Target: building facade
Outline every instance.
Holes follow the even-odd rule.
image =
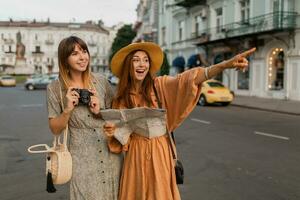
[[[181,56],[185,61],[185,68],[192,67],[193,56],[197,55],[200,65],[214,64],[229,58],[238,53],[252,47],[258,48],[255,55],[250,57],[250,65],[249,70],[245,73],[239,72],[232,70],[226,70],[219,76],[215,78],[221,81],[237,94],[270,98],[300,100],[300,17],[299,13],[300,9],[300,2],[296,0],[267,0],[263,1],[259,0],[159,0],[159,26],[158,31],[159,44],[167,51],[170,60],[174,60]]]
[[[137,12],[137,20],[133,27],[137,34],[133,41],[135,42],[138,41],[151,41],[157,43],[158,41],[158,0],[140,0],[136,10]]]
[[[98,72],[108,66],[108,61],[112,40],[110,36],[110,31],[114,33],[115,32],[114,28],[108,29],[103,28],[103,25],[100,20],[98,24],[91,21],[84,23],[60,23],[28,21],[0,21],[0,69],[3,73],[18,74],[49,73],[53,73],[58,72],[58,64],[57,51],[59,43],[63,38],[73,35],[80,37],[87,43],[90,53],[91,59],[90,59],[92,71]]]

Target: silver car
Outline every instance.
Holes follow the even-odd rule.
[[[49,75],[35,75],[28,79],[27,80],[24,85],[24,87],[28,90],[42,89],[46,89],[48,84],[54,80],[56,80],[58,78],[58,74],[53,74]]]

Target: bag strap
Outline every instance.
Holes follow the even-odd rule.
[[[64,151],[65,150],[67,150],[67,145],[68,129],[68,122],[64,131],[63,142]],[[58,78],[60,93],[60,98],[62,107],[62,111],[64,111],[64,104],[62,96],[62,91],[61,84]],[[61,144],[60,141],[60,135],[58,136],[55,135],[54,138],[53,144],[55,149],[56,145],[60,145]]]
[[[177,161],[178,159],[178,157],[176,151],[176,145],[174,137],[173,131],[170,133],[166,128],[166,132],[167,132],[170,143],[170,145],[172,153],[173,159]],[[162,109],[162,104],[159,97],[156,89],[155,84],[153,84],[153,88],[156,98],[159,108]]]

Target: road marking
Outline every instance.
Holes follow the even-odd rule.
[[[24,105],[20,105],[20,107],[26,107],[24,108],[31,107],[41,107],[45,105],[41,104],[22,104]]]
[[[283,136],[277,135],[266,133],[255,131],[254,134],[266,136],[280,139],[289,140],[290,138],[289,137],[285,137]]]
[[[211,124],[211,122],[198,119],[194,118],[191,118],[192,121],[198,122],[206,124]]]

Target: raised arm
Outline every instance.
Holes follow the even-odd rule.
[[[224,70],[234,68],[238,70],[242,70],[245,71],[248,67],[248,60],[245,58],[252,54],[256,51],[256,48],[252,48],[252,49],[246,51],[239,54],[228,60],[226,60],[222,62],[211,66],[207,68],[202,68],[199,73],[199,74],[195,80],[196,84],[200,84],[206,80],[211,78],[217,75]]]

